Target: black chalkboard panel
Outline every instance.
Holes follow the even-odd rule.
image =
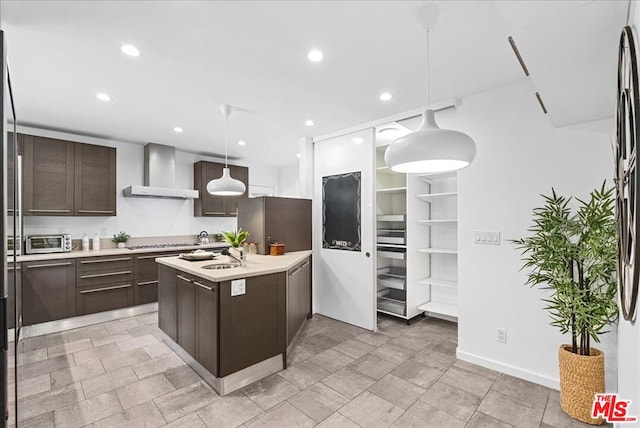
[[[361,171],[343,174],[323,177],[323,248],[353,251],[361,251]]]

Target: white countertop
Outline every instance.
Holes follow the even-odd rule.
[[[205,245],[196,245],[177,247],[146,248],[133,250],[125,248],[116,248],[82,251],[75,251],[63,253],[37,254],[18,256],[17,260],[18,262],[51,260],[62,259],[120,255],[132,255],[142,253],[171,252],[190,252],[199,249],[208,249],[229,247],[229,243],[217,242]],[[12,262],[12,257],[8,256],[8,261]]]
[[[230,280],[250,277],[286,271],[298,264],[311,255],[313,251],[307,250],[306,251],[290,252],[280,256],[254,255],[247,255],[247,267],[237,267],[226,269],[217,270],[213,269],[204,269],[201,267],[212,264],[223,264],[228,263],[233,260],[226,256],[219,256],[216,260],[198,261],[189,261],[176,257],[167,257],[156,259],[156,262],[195,276],[214,282],[226,281]]]

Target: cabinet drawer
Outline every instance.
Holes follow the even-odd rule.
[[[132,306],[134,298],[133,293],[133,285],[131,281],[126,282],[120,282],[83,287],[77,288],[76,296],[77,308],[77,314],[82,315],[111,310]]]
[[[139,305],[156,302],[158,301],[158,280],[146,281],[139,281],[135,280],[134,299],[134,304]]]
[[[77,272],[77,279],[76,283],[77,287],[83,287],[103,284],[117,282],[133,282],[134,278],[132,269],[128,267],[122,267],[124,268],[101,271],[81,272]]]
[[[121,256],[109,256],[95,257],[79,258],[77,264],[77,273],[102,271],[121,270],[133,270],[133,255],[123,255]]]

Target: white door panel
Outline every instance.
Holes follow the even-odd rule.
[[[315,311],[320,314],[373,331],[376,325],[376,317],[374,259],[374,234],[375,230],[374,217],[374,167],[375,161],[374,138],[374,129],[370,129],[319,142],[314,144],[314,195],[313,199],[314,249],[314,297]],[[323,248],[322,212],[323,208],[322,185],[322,177],[354,172],[361,171],[361,251],[349,251]]]

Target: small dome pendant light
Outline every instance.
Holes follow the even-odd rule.
[[[439,173],[457,170],[466,167],[474,160],[476,153],[476,145],[472,138],[466,134],[458,131],[439,128],[435,121],[434,111],[428,108],[422,115],[423,119],[421,124],[417,130],[395,140],[389,145],[385,152],[385,163],[394,171],[406,173]],[[429,32],[439,17],[439,6],[433,2],[419,9],[417,15],[419,23],[427,33],[427,107],[429,104]]]
[[[206,187],[208,193],[212,195],[223,196],[235,196],[245,194],[246,187],[244,183],[231,177],[229,168],[228,167],[228,117],[232,111],[232,107],[228,105],[221,105],[220,107],[221,111],[225,117],[225,166],[223,169],[222,177],[220,178],[209,181]]]

